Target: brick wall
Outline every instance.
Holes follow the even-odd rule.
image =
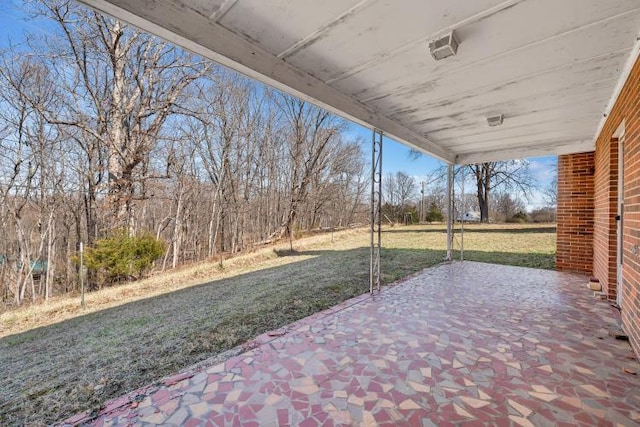
[[[557,211],[557,245],[556,266],[558,270],[563,271],[591,273],[593,262],[593,225],[594,203],[594,152],[558,156],[558,188]]]
[[[598,278],[603,290],[611,300],[616,298],[616,284],[617,268],[616,264],[617,242],[616,218],[617,213],[618,193],[618,140],[602,138],[596,143],[594,188],[595,192],[594,203],[594,238],[593,275]]]
[[[621,306],[621,314],[623,327],[629,337],[636,354],[640,355],[640,59],[635,64],[596,142],[596,188],[595,201],[596,209],[594,229],[594,273],[601,283],[606,283],[608,293],[611,298],[615,298],[616,246],[616,223],[612,218],[616,211],[617,166],[618,146],[612,135],[624,120],[625,126],[623,154],[624,160],[624,191],[623,196],[625,208],[623,242],[623,286]]]

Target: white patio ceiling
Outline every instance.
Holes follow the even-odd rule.
[[[379,129],[392,138],[451,163],[468,163],[549,154],[592,151],[597,130],[619,87],[622,75],[637,53],[640,18],[640,0],[240,0],[80,0],[90,6],[156,34],[254,78],[319,105],[356,122]],[[454,29],[460,42],[457,55],[438,62],[429,55],[428,41]],[[489,128],[486,116],[504,113],[504,124]]]

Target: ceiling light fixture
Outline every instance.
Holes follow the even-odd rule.
[[[493,127],[498,126],[502,124],[504,120],[504,118],[503,114],[498,114],[500,115],[496,115],[487,117],[487,122],[490,127]]]
[[[453,56],[457,53],[459,43],[453,30],[451,32],[442,37],[437,39],[430,42],[429,45],[430,52],[432,56],[436,61],[444,59],[448,57]]]

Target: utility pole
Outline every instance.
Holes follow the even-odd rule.
[[[425,207],[424,192],[425,180],[421,181],[421,192],[420,211],[420,221],[418,222],[423,223],[425,220],[425,214],[424,216]]]

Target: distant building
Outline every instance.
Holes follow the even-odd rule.
[[[480,222],[481,218],[481,214],[478,212],[474,211],[470,211],[463,214],[457,215],[459,216],[455,219],[458,221],[471,222]]]

